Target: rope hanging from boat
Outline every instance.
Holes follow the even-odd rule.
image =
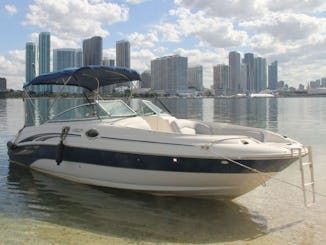
[[[251,171],[262,175],[279,182],[285,184],[286,184],[301,190],[302,192],[303,190],[302,186],[297,185],[282,179],[278,178],[267,173],[265,173],[256,169],[245,165],[237,161],[225,156],[212,151],[210,149],[211,144],[207,144],[209,145],[204,145],[200,148],[208,151],[214,155],[215,155],[218,157],[222,158],[239,166],[247,169]],[[323,194],[315,191],[315,194],[321,197],[326,198],[326,195]],[[311,192],[313,191],[306,189],[306,191]]]

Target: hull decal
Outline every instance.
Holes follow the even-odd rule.
[[[28,137],[20,141],[19,143],[24,143],[34,141],[45,141],[52,138],[59,138],[61,134],[62,133],[42,133],[44,134],[39,134]],[[69,137],[81,137],[81,135],[77,134],[68,134]]]
[[[128,153],[114,151],[72,147],[67,145],[66,144],[62,161],[73,162],[81,164],[85,163],[106,166],[121,168],[165,171],[188,172],[211,173],[251,173],[251,171],[236,164],[230,163],[226,164],[225,159],[208,159],[168,156],[162,156]],[[57,145],[36,145],[24,146],[18,146],[14,149],[8,149],[8,153],[11,161],[20,162],[29,165],[40,159],[49,159],[53,160],[53,164],[56,164]],[[291,158],[289,159],[257,160],[239,160],[240,163],[263,172],[278,172],[284,169],[297,159]]]

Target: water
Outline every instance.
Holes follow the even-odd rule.
[[[305,144],[313,146],[313,152],[317,194],[317,203],[309,209],[304,208],[302,192],[298,189],[273,180],[268,181],[265,187],[259,187],[253,191],[232,201],[225,201],[169,197],[159,197],[140,193],[103,188],[97,188],[70,182],[43,174],[9,163],[6,151],[6,144],[24,124],[24,106],[21,99],[0,100],[0,244],[163,244],[314,244],[325,244],[326,238],[325,230],[326,222],[326,150],[326,98],[289,98],[217,99],[206,98],[202,99],[165,99],[165,103],[173,114],[181,118],[189,118],[232,123],[269,129],[294,138]],[[298,164],[294,164],[276,176],[300,186],[300,174]],[[71,100],[54,108],[60,110],[69,105],[75,103]],[[52,101],[43,100],[38,104],[41,110]]]

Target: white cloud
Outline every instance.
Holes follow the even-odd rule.
[[[127,36],[127,38],[131,43],[133,48],[150,48],[154,47],[156,42],[158,42],[157,32],[153,31],[150,32],[146,34],[142,34],[137,32],[132,33]]]
[[[12,89],[22,89],[22,88],[24,81],[24,76],[23,76],[25,69],[25,50],[14,50],[9,52],[7,56],[0,56],[0,71],[3,71],[0,75],[2,77],[6,77],[7,81],[7,88]]]
[[[143,49],[139,50],[136,50],[131,53],[131,65],[132,67],[140,72],[150,69],[151,61],[152,60],[156,58],[152,51],[148,49]]]
[[[227,18],[250,18],[264,15],[266,8],[264,1],[256,0],[213,0],[215,1],[209,0],[175,0],[176,4],[182,7],[190,9],[198,9],[204,11],[207,15],[211,16]]]
[[[158,32],[160,37],[161,37],[160,40],[164,42],[174,42],[176,43],[181,41],[181,38],[182,34],[177,25],[173,23],[162,23],[162,24],[155,26],[155,30]]]
[[[22,23],[25,25],[31,25],[40,27],[55,34],[60,34],[61,37],[68,39],[84,38],[97,35],[104,37],[110,34],[105,28],[105,25],[109,25],[114,23],[128,21],[129,9],[114,3],[109,3],[103,0],[91,1],[59,0],[34,0],[33,4],[29,6],[29,12],[26,16],[26,20]]]
[[[265,2],[267,2],[267,6],[270,11],[291,11],[291,12],[295,11],[306,12],[321,12],[326,10],[326,4],[324,0],[300,0],[302,1],[294,0],[269,0]]]
[[[142,3],[146,1],[149,1],[147,0],[125,0],[125,2],[132,4],[138,4]]]
[[[176,23],[171,22],[163,23],[155,27],[158,32],[163,36],[162,41],[181,42],[183,37],[194,37],[202,43],[207,46],[216,47],[227,47],[240,46],[245,43],[248,37],[246,32],[239,30],[235,29],[233,23],[223,18],[215,17],[210,17],[206,15],[204,11],[200,11],[193,13],[189,10],[184,8],[180,8],[170,11],[170,16],[176,18]]]
[[[282,42],[293,42],[308,39],[312,34],[317,33],[326,33],[326,18],[318,18],[309,16],[304,14],[290,13],[273,13],[275,14],[270,14],[261,19],[251,20],[240,23],[240,25],[248,30],[251,30],[257,33],[266,33],[271,35]]]
[[[5,5],[4,7],[7,12],[11,15],[15,15],[17,13],[17,9],[16,6],[12,5]]]

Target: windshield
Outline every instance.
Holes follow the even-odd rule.
[[[162,110],[162,109],[157,106],[150,101],[146,100],[141,100],[140,103],[137,104],[137,113],[140,115],[146,115],[161,114],[166,112]]]
[[[125,103],[121,100],[113,100],[111,101],[100,101],[99,104],[103,110],[104,110],[112,117],[121,117],[132,116],[136,115],[136,112],[132,109]]]
[[[86,120],[107,119],[117,117],[127,117],[137,115],[130,107],[120,100],[114,101],[103,101],[96,103],[85,104],[77,106],[63,112],[52,119],[48,122],[68,121],[81,120]]]

